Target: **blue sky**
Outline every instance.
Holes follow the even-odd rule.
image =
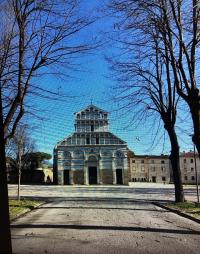
[[[152,123],[151,120],[137,127],[133,124],[127,128],[127,124],[130,122],[131,114],[122,117],[121,112],[117,112],[118,105],[112,101],[113,87],[115,83],[112,79],[107,77],[111,74],[109,71],[108,64],[104,56],[118,51],[109,43],[87,55],[83,56],[76,61],[81,64],[79,70],[75,72],[64,70],[73,77],[63,80],[54,76],[45,76],[36,81],[42,86],[61,94],[66,94],[71,96],[71,98],[63,98],[59,101],[50,100],[42,98],[36,98],[31,102],[38,111],[36,113],[41,119],[28,115],[26,118],[32,128],[30,132],[32,137],[36,142],[37,149],[45,152],[52,153],[54,147],[58,141],[71,134],[74,130],[74,112],[86,107],[90,104],[92,99],[93,104],[109,112],[110,112],[110,130],[128,143],[129,148],[137,154],[154,154],[169,153],[170,149],[167,135],[160,137],[163,132],[163,128],[161,123],[159,136],[157,137],[156,142],[152,145],[154,138],[156,129],[152,129]],[[106,35],[112,27],[111,19],[103,18],[94,24],[81,34],[82,37],[87,38],[91,36],[98,36],[99,39],[106,41]],[[192,144],[190,139],[182,130],[178,130],[181,150],[188,150],[192,148]],[[91,8],[100,2],[92,0],[86,2],[86,7]],[[189,124],[189,118],[183,123],[183,130]]]

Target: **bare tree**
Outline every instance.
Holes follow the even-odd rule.
[[[175,79],[175,81],[177,92],[182,99],[188,104],[193,122],[193,128],[194,132],[192,140],[197,148],[200,157],[200,106],[199,79],[198,67],[199,65],[199,54],[200,38],[199,34],[200,16],[200,9],[199,0],[172,0],[161,0],[156,2],[156,9],[154,6],[154,13],[158,11],[156,26],[160,33],[161,39],[167,50],[169,62],[170,61]],[[164,51],[163,53],[166,58],[166,54]]]
[[[27,163],[29,158],[29,154],[34,151],[34,142],[30,137],[28,134],[28,126],[23,124],[23,125],[20,124],[17,129],[13,137],[9,141],[9,145],[8,143],[9,149],[9,157],[12,158],[12,162],[13,162],[11,166],[15,169],[17,169],[18,175],[18,184],[17,199],[20,200],[20,193],[21,177],[22,171]]]
[[[139,1],[137,0],[133,3],[139,4],[142,9],[148,10],[155,22],[153,25],[157,30],[159,34],[159,38],[162,42],[163,46],[160,50],[164,56],[170,63],[175,80],[176,90],[179,95],[188,105],[193,123],[193,129],[194,133],[192,139],[197,149],[200,157],[200,103],[199,80],[199,72],[198,68],[199,64],[200,34],[199,36],[200,14],[200,5],[199,0],[160,0],[152,1],[143,0]],[[131,11],[132,1],[125,1],[130,7],[129,14],[132,15]],[[123,8],[119,2],[118,4],[118,8]]]
[[[118,54],[116,60],[110,59],[112,68],[115,72],[119,85],[119,95],[116,100],[122,99],[125,109],[131,108],[135,112],[134,119],[139,120],[151,117],[153,113],[162,120],[164,127],[168,134],[171,146],[170,160],[171,162],[175,187],[175,202],[184,202],[184,197],[179,160],[179,147],[178,140],[175,128],[177,113],[177,104],[179,99],[176,93],[176,81],[169,57],[168,49],[160,38],[160,33],[157,27],[157,21],[156,10],[154,13],[151,8],[151,2],[155,3],[156,1],[131,1],[111,0],[109,6],[112,14],[116,15],[120,21],[116,22],[115,26],[118,36],[117,41],[121,46],[122,54]]]
[[[33,79],[35,82],[40,75],[54,72],[49,68],[54,66],[54,70],[58,65],[60,70],[64,65],[66,71],[73,66],[73,59],[95,46],[81,40],[79,36],[80,32],[94,21],[89,15],[83,13],[83,9],[80,4],[80,1],[60,0],[43,1],[37,0],[9,0],[1,2],[0,7],[1,21],[0,26],[2,32],[0,38],[0,161],[1,166],[0,175],[0,208],[0,227],[1,251],[4,253],[12,253],[11,247],[8,206],[8,196],[6,176],[5,142],[13,136],[19,123],[25,112],[25,100],[31,93],[40,95],[45,92],[50,96],[56,96],[56,94],[43,88],[39,85],[33,85]]]

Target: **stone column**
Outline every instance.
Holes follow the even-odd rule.
[[[113,179],[113,184],[116,184],[116,174],[115,161],[115,157],[112,157],[112,165]]]
[[[64,170],[60,170],[60,168],[57,173],[58,185],[64,185]]]
[[[69,175],[69,181],[70,185],[73,185],[74,183],[73,174],[74,176],[74,171],[72,170],[70,170]]]
[[[97,165],[97,184],[102,184],[101,179],[100,167],[101,166]]]
[[[99,149],[99,157],[97,171],[98,176],[97,174],[98,184],[100,184],[102,185],[103,184],[102,177],[102,160],[101,149]]]
[[[100,157],[98,162],[97,169],[97,183],[102,185],[103,184],[102,179],[102,162]]]
[[[122,170],[123,180],[123,184],[128,184],[129,180],[129,172],[128,168],[129,170],[128,165],[128,159],[129,158],[125,157],[123,159],[123,166]]]
[[[84,183],[85,185],[89,185],[88,172],[88,170],[87,163],[84,163]]]

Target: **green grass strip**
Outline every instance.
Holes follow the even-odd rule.
[[[18,216],[26,212],[30,211],[42,203],[38,201],[24,200],[19,200],[21,201],[15,200],[9,200],[9,205],[10,219],[12,220]]]
[[[181,202],[179,203],[175,203],[167,205],[168,207],[176,209],[179,211],[184,212],[196,218],[200,219],[200,207],[195,207],[195,203],[191,202]]]

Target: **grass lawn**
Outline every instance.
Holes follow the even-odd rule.
[[[42,202],[37,201],[25,200],[17,201],[19,200],[9,200],[9,204],[10,218],[11,220],[24,213],[30,211],[35,207],[36,207],[42,203]]]
[[[166,205],[171,208],[175,209],[188,214],[195,218],[200,219],[200,207],[195,207],[195,204],[192,202],[183,202],[179,203],[175,203]]]

